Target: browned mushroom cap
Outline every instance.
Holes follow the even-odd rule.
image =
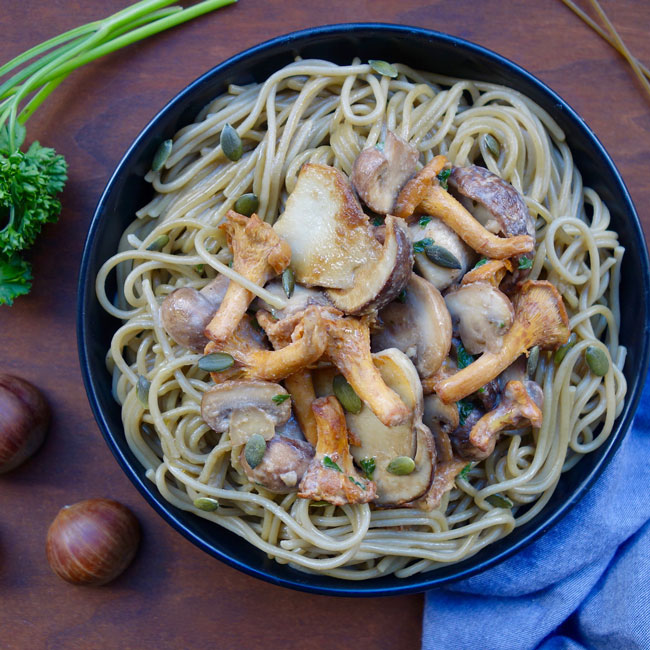
[[[288,421],[291,413],[291,403],[287,400],[279,403],[272,398],[278,395],[287,395],[286,391],[281,385],[263,381],[226,381],[215,386],[203,394],[201,405],[201,417],[217,433],[229,432],[230,438],[234,446],[244,444],[254,433],[258,433],[269,441],[275,433],[275,428]]]
[[[364,203],[372,210],[379,214],[387,214],[391,212],[399,191],[416,170],[419,154],[417,149],[392,133],[388,130],[383,147],[376,146],[365,149],[355,159],[351,175],[351,182]]]
[[[297,282],[305,285],[349,290],[354,284],[355,272],[366,264],[373,263],[381,257],[382,247],[374,237],[372,229],[344,174],[330,166],[306,163],[301,169],[295,188],[288,198],[285,210],[272,227],[291,247],[291,266]]]
[[[527,234],[508,237],[498,237],[484,227],[448,192],[442,188],[436,177],[425,167],[418,175],[407,184],[398,197],[396,215],[407,219],[416,209],[439,218],[457,233],[471,248],[485,256],[496,259],[504,259],[532,251],[534,247],[534,237]]]
[[[301,440],[291,439],[280,435],[276,435],[267,442],[266,449],[261,461],[255,468],[251,468],[245,457],[245,449],[242,448],[239,459],[241,465],[248,479],[253,483],[257,484],[274,493],[284,494],[296,491],[314,456],[314,450],[311,444]]]
[[[233,269],[257,285],[262,286],[273,276],[283,271],[289,264],[291,257],[291,251],[288,244],[278,236],[271,226],[262,221],[255,213],[249,218],[230,210],[227,214],[225,222],[219,227],[226,232],[228,244],[233,253]],[[235,330],[254,297],[252,293],[233,280],[229,285],[220,307],[206,328],[205,333],[208,338],[218,343],[225,341]]]
[[[229,279],[222,275],[218,275],[199,291],[191,287],[183,287],[175,290],[165,298],[160,308],[161,320],[164,328],[172,339],[180,345],[194,351],[201,351],[209,341],[203,332],[221,303],[228,287]]]
[[[404,298],[387,305],[379,314],[381,327],[373,332],[372,339],[373,348],[378,351],[388,348],[397,348],[406,354],[414,363],[420,376],[424,378],[433,375],[439,368],[449,352],[451,344],[451,319],[443,298],[438,290],[427,281],[413,273],[406,288]]]
[[[434,389],[445,403],[455,402],[471,394],[498,375],[521,355],[537,345],[542,349],[555,349],[567,341],[570,333],[567,314],[561,296],[551,283],[544,281],[526,281],[523,286],[515,304],[515,318],[512,326],[504,337],[500,350],[496,353],[486,352],[473,363],[451,376],[435,382]]]
[[[467,167],[454,167],[449,179],[449,187],[456,193],[478,203],[482,210],[470,210],[479,221],[489,230],[493,232],[500,232],[507,237],[511,237],[519,235],[528,235],[535,238],[535,225],[523,198],[512,185],[483,167],[472,165]],[[525,255],[532,260],[532,252]],[[519,279],[525,277],[521,274]],[[526,274],[530,271],[525,269]]]
[[[466,350],[472,355],[481,353],[486,351],[497,352],[501,347],[504,335],[510,330],[514,317],[514,310],[508,297],[497,288],[488,283],[480,282],[474,282],[469,284],[462,285],[456,289],[448,292],[444,299],[453,324],[459,335]]]
[[[400,220],[388,215],[385,221],[384,243],[380,257],[357,270],[352,288],[346,289],[328,289],[327,295],[333,305],[345,313],[353,315],[363,315],[379,309],[392,301],[403,289],[412,273],[413,259],[412,246],[406,228]]]
[[[469,437],[469,442],[487,457],[493,452],[499,432],[504,429],[521,426],[525,421],[529,421],[533,427],[542,427],[542,413],[540,409],[543,396],[541,388],[534,382],[509,381],[505,388],[501,403],[493,410],[484,415],[472,428]]]
[[[375,484],[360,475],[354,466],[348,443],[348,433],[343,409],[335,397],[331,396],[316,399],[311,406],[317,422],[318,438],[315,455],[300,484],[299,497],[315,500],[324,500],[335,505],[366,503],[373,500],[376,492]]]

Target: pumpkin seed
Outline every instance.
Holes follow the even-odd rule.
[[[585,351],[585,359],[591,371],[596,375],[601,377],[607,374],[609,367],[609,361],[607,355],[601,348],[594,346],[588,346]]]
[[[526,367],[527,375],[530,379],[533,377],[536,371],[539,362],[540,350],[539,346],[535,346],[529,350],[529,355],[527,361]]]
[[[500,146],[498,141],[489,133],[484,136],[484,143],[486,147],[495,158],[498,158],[500,153]]]
[[[395,475],[407,475],[413,472],[415,468],[415,463],[413,459],[407,456],[398,456],[390,461],[387,467],[387,471]]]
[[[230,124],[226,124],[223,129],[220,136],[220,145],[225,156],[234,162],[240,159],[243,153],[243,148],[241,139],[238,133]]]
[[[386,76],[391,78],[395,78],[398,76],[398,72],[396,68],[391,64],[385,61],[381,60],[369,60],[368,63],[373,70],[383,76]]]
[[[504,508],[511,509],[513,506],[513,502],[506,497],[498,494],[494,494],[487,497],[486,501],[491,505],[498,508]]]
[[[333,382],[333,390],[335,395],[346,411],[354,414],[358,414],[362,407],[362,401],[351,386],[347,381],[344,376],[339,374],[334,377]]]
[[[136,387],[136,394],[138,399],[143,406],[148,407],[148,398],[151,382],[143,376],[139,376]]]
[[[151,170],[153,171],[157,171],[161,170],[168,158],[171,152],[173,144],[172,140],[169,139],[162,142],[158,148],[153,158]]]
[[[555,353],[554,358],[555,363],[559,365],[563,360],[570,349],[576,344],[577,340],[577,336],[573,331],[569,337],[566,343],[559,347]]]
[[[295,277],[293,272],[290,268],[286,268],[282,274],[282,285],[287,298],[291,298],[294,292],[295,286]]]
[[[162,248],[168,244],[170,240],[168,235],[164,234],[156,238],[147,248],[147,250],[152,251],[158,251],[162,250]]]
[[[234,364],[234,360],[232,356],[226,353],[220,352],[216,352],[203,356],[198,362],[198,367],[202,370],[208,372],[220,372],[229,368]]]
[[[252,193],[247,193],[239,197],[235,203],[234,206],[235,211],[245,216],[250,216],[257,211],[259,204],[259,200],[256,194]]]
[[[194,500],[193,505],[201,510],[209,512],[216,510],[220,506],[217,500],[213,498],[207,497],[201,497]]]
[[[244,452],[246,461],[251,468],[253,469],[260,464],[264,456],[266,449],[266,442],[262,435],[257,432],[250,437],[246,443]]]
[[[447,249],[437,244],[430,244],[425,247],[425,253],[428,259],[435,264],[444,268],[455,269],[461,269],[462,266],[456,256]]]

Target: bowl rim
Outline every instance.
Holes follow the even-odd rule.
[[[496,52],[467,40],[437,31],[406,25],[370,22],[331,24],[290,32],[257,44],[230,57],[199,76],[167,102],[149,121],[129,146],[112,173],[94,211],[84,246],[78,280],[77,317],[77,338],[80,366],[85,387],[94,417],[107,444],[122,469],[144,498],[165,521],[203,551],[248,575],[279,586],[322,595],[351,597],[386,596],[419,592],[468,578],[493,567],[516,554],[557,524],[588,491],[613,457],[630,428],[641,394],[648,367],[650,348],[648,337],[643,337],[641,371],[629,387],[623,410],[616,420],[613,432],[604,444],[602,457],[573,491],[572,495],[545,519],[544,523],[498,553],[471,566],[462,568],[451,576],[437,577],[436,571],[416,574],[393,585],[376,585],[374,579],[371,583],[339,580],[337,586],[309,585],[310,575],[293,570],[288,578],[271,575],[221,551],[186,527],[175,514],[182,512],[162,498],[154,483],[139,477],[118,445],[100,405],[98,392],[91,379],[88,345],[92,337],[86,319],[86,303],[94,293],[94,277],[88,277],[95,238],[107,199],[118,179],[129,165],[141,143],[149,138],[166,114],[182,104],[205,82],[224,73],[243,60],[280,45],[287,47],[304,45],[305,41],[321,36],[343,35],[370,31],[406,37],[414,34],[471,53],[498,64],[516,77],[522,77],[556,104],[585,135],[602,159],[620,192],[625,213],[632,217],[630,226],[639,243],[643,275],[642,280],[646,302],[650,293],[648,286],[650,275],[647,247],[638,216],[626,186],[611,158],[593,131],[571,106],[543,82],[522,67]]]

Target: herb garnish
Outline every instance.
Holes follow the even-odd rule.
[[[359,463],[365,474],[369,480],[371,480],[376,467],[376,462],[374,457],[369,457],[361,460]]]
[[[338,464],[333,461],[330,457],[326,455],[324,457],[322,461],[322,465],[325,467],[336,471],[342,473],[342,470]]]
[[[526,257],[521,257],[519,260],[518,265],[518,269],[522,270],[526,270],[532,268],[533,262],[534,261],[530,258]]]
[[[472,412],[474,409],[473,403],[466,399],[462,399],[457,402],[457,406],[459,413],[459,422],[460,426],[464,425],[467,418]]]
[[[467,352],[461,342],[457,346],[457,365],[460,370],[468,366],[475,361],[475,358]]]
[[[290,398],[290,394],[277,394],[272,397],[272,401],[277,404],[280,404],[284,402]]]
[[[426,247],[434,244],[434,241],[430,238],[424,238],[413,243],[413,249],[415,253],[426,253]]]
[[[444,190],[448,190],[448,179],[451,174],[451,169],[443,169],[437,176],[441,186]]]
[[[464,467],[458,475],[459,478],[466,480],[470,471],[473,467],[473,463],[471,462]]]
[[[473,268],[475,269],[487,263],[487,258],[481,258],[475,265]]]
[[[348,479],[353,483],[359,487],[364,490],[366,490],[366,486],[365,486],[361,483],[355,479],[351,476],[348,476]]]
[[[424,229],[426,226],[432,219],[430,216],[422,216],[419,220],[419,226]]]

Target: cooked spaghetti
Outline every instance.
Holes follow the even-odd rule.
[[[619,281],[623,250],[609,224],[609,211],[594,191],[584,187],[560,128],[545,111],[515,90],[490,83],[450,78],[394,64],[399,76],[379,75],[365,62],[342,66],[319,60],[297,60],[259,84],[231,87],[202,110],[195,122],[179,130],[162,169],[146,175],[156,194],[123,233],[118,252],[103,265],[97,277],[97,293],[104,310],[124,322],[114,335],[107,359],[129,447],[165,500],[233,532],[276,560],[299,569],[357,581],[390,574],[405,577],[467,558],[536,516],[550,499],[561,475],[606,441],[622,408],[627,384],[622,373],[626,351],[619,343]],[[516,188],[535,221],[536,244],[530,278],[550,281],[562,295],[576,341],[560,361],[553,352],[542,352],[533,376],[544,392],[542,428],[525,427],[502,434],[489,458],[467,466],[433,511],[402,507],[383,509],[365,503],[339,506],[298,497],[297,492],[277,495],[249,481],[238,466],[228,432],[216,434],[201,417],[201,396],[215,384],[197,365],[203,355],[176,344],[163,328],[159,312],[162,300],[180,286],[200,289],[221,273],[239,283],[242,275],[227,265],[233,258],[219,225],[240,196],[252,192],[259,198],[258,216],[271,224],[281,215],[305,162],[332,166],[350,176],[357,154],[379,142],[387,129],[419,150],[419,168],[442,153],[457,167],[478,162]],[[226,124],[234,126],[243,143],[244,154],[234,163],[223,154],[219,139]],[[583,359],[588,347],[604,351],[610,365],[604,376],[595,375]],[[248,282],[245,286],[272,307],[281,308],[285,301]],[[107,277],[115,271],[118,291],[114,301],[106,295]],[[211,512],[195,506],[199,498],[215,499],[220,506]]]

